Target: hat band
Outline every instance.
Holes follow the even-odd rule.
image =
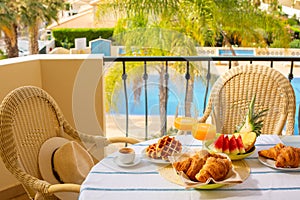
[[[54,155],[55,153],[58,149],[59,148],[55,149],[53,153],[52,152],[51,161],[51,165],[53,173],[53,174],[57,180],[58,182],[59,180],[59,183],[63,184],[64,183],[59,176],[59,175],[55,169],[54,166]]]

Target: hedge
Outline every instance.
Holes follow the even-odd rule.
[[[75,38],[81,38],[85,37],[87,42],[86,46],[89,46],[89,41],[93,40],[98,38],[109,39],[113,36],[114,28],[57,28],[52,30],[52,34],[55,40],[55,43],[56,47],[74,48],[75,46]]]
[[[290,44],[289,43],[290,48],[300,48],[300,40],[298,39],[293,40]]]
[[[290,29],[294,32],[300,32],[300,27],[297,25],[293,26],[291,26]]]

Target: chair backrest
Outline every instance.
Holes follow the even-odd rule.
[[[268,109],[267,113],[263,120],[264,120],[262,131],[263,134],[276,134],[281,135],[284,127],[286,124],[286,134],[291,136],[294,132],[295,114],[295,96],[294,91],[288,79],[278,71],[270,67],[258,65],[245,65],[232,68],[219,77],[211,90],[210,99],[202,120],[205,121],[211,114],[213,122],[217,124],[217,129],[222,133],[228,134],[233,133],[237,126],[241,124],[245,117],[251,100],[254,95],[256,95],[255,110],[258,111]]]
[[[2,102],[0,109],[0,152],[4,163],[7,168],[25,187],[32,197],[34,192],[35,191],[30,191],[30,184],[33,184],[32,177],[39,179],[41,179],[41,175],[39,171],[38,162],[38,155],[41,145],[48,139],[55,136],[60,136],[61,130],[65,120],[59,108],[51,96],[40,88],[32,86],[24,86],[14,90],[7,95]]]

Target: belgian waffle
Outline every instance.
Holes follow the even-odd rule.
[[[147,156],[154,159],[158,159],[156,147],[158,145],[155,143],[150,145],[149,145],[146,150],[146,152]]]
[[[159,140],[156,147],[157,151],[158,158],[159,157],[160,157],[164,160],[168,160],[168,156],[170,156],[174,154],[174,153],[178,153],[181,152],[182,148],[182,144],[177,140],[176,141],[175,137],[164,136],[164,137]]]
[[[146,153],[150,158],[159,159],[168,160],[168,156],[170,156],[174,154],[174,153],[178,153],[181,152],[182,148],[182,144],[177,140],[176,141],[175,137],[164,136],[163,138],[159,139],[160,140],[156,143],[148,146],[147,150],[146,148]]]

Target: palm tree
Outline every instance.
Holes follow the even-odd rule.
[[[116,0],[111,3],[101,4],[99,7],[99,13],[103,13],[106,10],[113,8],[118,9],[118,14],[129,19],[133,19],[139,16],[149,21],[146,23],[154,23],[159,24],[162,22],[175,29],[179,29],[184,33],[190,36],[202,46],[207,42],[214,46],[216,37],[220,34],[224,34],[226,40],[230,41],[232,37],[240,37],[240,40],[243,41],[242,46],[256,46],[262,42],[261,46],[266,46],[266,43],[262,40],[270,29],[273,34],[281,34],[273,37],[280,37],[282,46],[286,44],[286,40],[289,35],[281,18],[275,13],[268,14],[268,13],[259,9],[257,1],[241,0],[166,0],[162,2],[159,0],[138,0],[128,1]],[[277,8],[278,1],[272,1],[272,5]],[[225,40],[225,45],[229,45]]]
[[[240,46],[248,47],[250,46],[261,47],[266,47],[268,44],[266,38],[271,37],[270,40],[277,40],[280,44],[281,47],[287,47],[290,40],[290,36],[287,29],[285,21],[276,13],[269,14],[265,11],[260,10],[257,6],[252,6],[251,2],[247,1],[229,0],[218,1],[218,12],[216,12],[215,15],[218,20],[216,25],[220,33],[224,36],[225,40],[229,41],[231,38],[235,38],[236,40],[240,41]],[[232,46],[227,43],[227,46]]]
[[[37,0],[39,1],[33,0],[29,0],[25,1],[21,1],[18,6],[19,6],[20,10],[20,16],[22,23],[26,26],[28,26],[30,50],[30,54],[38,54],[39,50],[38,41],[38,34],[39,28],[42,22],[44,21],[49,22],[52,20],[57,20],[58,18],[58,13],[60,9],[64,7],[64,2],[60,0]]]
[[[176,54],[176,50],[182,43],[175,45],[170,45],[166,48],[165,44],[176,44],[176,37],[161,37],[155,34],[157,29],[161,30],[165,29],[174,32],[179,32],[189,37],[196,42],[197,45],[202,46],[206,44],[215,45],[216,39],[220,34],[223,35],[225,45],[230,47],[234,56],[235,54],[230,43],[232,37],[240,41],[242,46],[266,46],[265,37],[271,35],[273,40],[282,41],[282,44],[287,44],[288,36],[285,26],[281,19],[262,11],[257,8],[257,3],[247,0],[167,0],[163,1],[157,0],[134,0],[130,1],[114,0],[116,1],[104,2],[99,7],[99,13],[103,14],[107,10],[111,11],[114,10],[121,18],[119,21],[114,34],[123,36],[116,41],[120,44],[126,45],[131,53],[131,46],[144,48],[149,46],[149,41],[153,47],[161,51],[151,51],[152,55],[186,55],[195,55],[195,44],[187,46],[185,53]],[[197,71],[191,71],[191,79],[190,83],[192,88],[194,77]],[[192,99],[192,90],[187,92],[187,99]],[[162,95],[166,95],[163,88],[160,95],[162,101],[164,99]],[[165,102],[161,102],[161,108],[163,108]],[[182,70],[177,66],[177,70]],[[144,31],[140,31],[141,27]]]
[[[129,24],[122,22],[117,25],[113,40],[119,43],[123,43],[127,48],[127,55],[140,55],[155,56],[159,55],[163,56],[180,55],[196,55],[195,42],[193,42],[191,38],[177,31],[173,31],[169,29],[163,29],[156,25],[149,27],[137,28],[132,24],[143,24],[140,17],[138,17],[136,22],[132,22],[132,17]],[[158,74],[160,78],[159,88],[159,92],[160,114],[161,122],[164,122],[165,118],[166,110],[166,103],[168,100],[168,80],[165,79],[166,70],[165,63],[160,63],[162,64],[151,65],[151,68],[155,70]],[[190,84],[186,93],[185,93],[187,101],[193,101],[193,94],[194,76],[200,73],[196,72],[197,67],[192,64],[191,63],[190,72],[190,79],[187,84]],[[174,64],[169,64],[169,67],[173,68],[181,73],[185,73],[186,66],[183,66],[182,63],[176,63]],[[161,135],[165,134],[168,128],[162,125],[161,131]],[[128,28],[126,32],[123,31],[124,27],[128,27],[130,26],[130,32]],[[108,89],[112,91],[110,87],[115,84],[107,84]],[[140,66],[140,68],[144,65],[140,63],[140,65],[134,63],[135,67]],[[112,72],[109,76],[109,80],[112,81],[111,75],[114,76]],[[136,51],[132,50],[131,46],[135,47]],[[132,64],[128,67],[132,69]],[[133,77],[139,79],[141,77]],[[107,94],[109,94],[108,90],[106,90]],[[134,83],[138,81],[133,80]],[[110,97],[106,99],[110,100]]]
[[[57,0],[32,0],[20,1],[0,0],[0,9],[1,13],[0,18],[0,29],[4,32],[5,36],[5,40],[7,52],[9,58],[18,56],[18,32],[17,34],[18,24],[28,28],[29,32],[30,48],[30,54],[37,54],[39,50],[38,45],[38,33],[39,27],[42,21],[46,21],[57,20],[57,15],[59,11],[63,6],[63,1]]]
[[[127,48],[127,55],[134,55],[155,56],[159,55],[163,56],[180,55],[196,55],[195,44],[190,37],[188,37],[177,31],[174,31],[153,26],[153,27],[136,28],[132,28],[132,31],[121,32],[120,34],[115,34],[113,39],[118,43],[123,43]],[[148,63],[148,68],[155,70],[158,74],[160,78],[159,89],[160,117],[162,122],[164,122],[166,109],[165,105],[168,100],[168,80],[164,78],[166,73],[165,63],[158,64],[154,64]],[[193,87],[195,71],[196,67],[191,64],[190,72],[191,78],[189,82],[189,89],[186,94],[189,99],[193,99]],[[185,73],[186,66],[183,66],[182,63],[171,63],[168,67],[173,68],[181,73]],[[134,63],[129,66],[130,69],[134,67],[139,70],[138,65],[141,69],[143,67],[143,63]],[[117,26],[116,33],[124,28],[123,26],[128,24],[122,22],[122,27]],[[166,134],[166,127],[162,126],[161,134]],[[109,88],[114,84],[107,84]],[[134,45],[134,49],[130,48]],[[139,79],[141,77],[133,77]],[[113,79],[109,78],[110,82]],[[134,83],[138,81],[133,80]],[[108,95],[110,93],[106,91]],[[140,20],[141,18],[137,19]]]
[[[9,58],[14,57],[18,57],[18,52],[17,33],[17,16],[14,8],[14,2],[7,0],[1,0],[0,3],[0,28],[4,33],[4,39],[6,46],[6,51],[7,55]]]

